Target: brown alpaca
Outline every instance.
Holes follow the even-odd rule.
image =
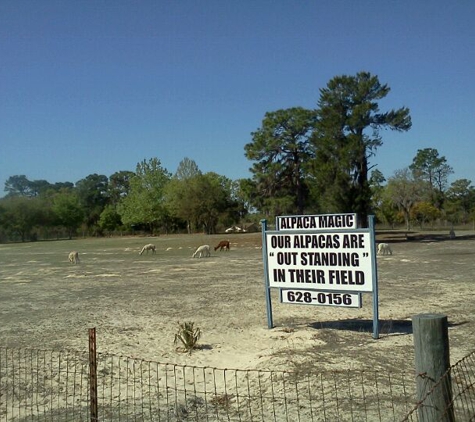
[[[230,242],[226,240],[227,241],[220,241],[220,243],[214,248],[215,252],[217,249],[220,249],[221,252],[224,248],[224,250],[229,251],[230,249]]]

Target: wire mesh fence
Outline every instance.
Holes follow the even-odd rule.
[[[469,354],[449,368],[442,378],[435,383],[425,397],[417,403],[404,419],[403,422],[410,421],[432,422],[445,421],[475,421],[475,351]],[[438,389],[443,389],[444,395],[452,399],[442,407],[439,403],[432,400],[434,393]]]
[[[97,353],[97,421],[267,421],[401,421],[414,406],[415,386],[413,373],[388,373],[352,370],[300,375],[291,372],[224,369],[185,366],[147,361],[134,358]],[[91,419],[89,358],[87,352],[30,350],[20,349],[0,349],[0,421],[86,421]]]

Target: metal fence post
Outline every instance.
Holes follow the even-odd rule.
[[[90,393],[90,418],[91,422],[99,422],[98,413],[98,405],[97,382],[97,372],[96,339],[96,328],[89,328],[89,371]]]
[[[433,422],[432,421],[455,422],[452,404],[452,390],[450,373],[446,373],[450,366],[448,330],[448,323],[447,316],[439,314],[421,314],[413,317],[412,319],[415,353],[416,385],[417,402],[420,403],[419,410],[419,421]]]

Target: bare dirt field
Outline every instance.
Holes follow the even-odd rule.
[[[450,240],[447,233],[437,236],[414,236],[413,241],[402,241],[388,236],[394,255],[378,257],[380,338],[372,339],[372,295],[363,293],[363,308],[357,309],[280,304],[277,291],[271,293],[275,328],[267,329],[261,234],[159,236],[154,238],[133,237],[55,241],[0,245],[0,347],[87,351],[88,328],[97,327],[97,351],[161,362],[222,368],[249,369],[324,370],[356,368],[388,369],[411,368],[413,364],[413,345],[411,317],[421,313],[440,313],[448,316],[452,364],[475,347],[474,289],[475,285],[475,239],[472,233],[457,233],[456,239]],[[202,331],[199,349],[190,354],[177,352],[174,340],[178,322],[193,321]],[[211,251],[211,257],[200,259],[191,258],[194,248],[205,243],[215,247],[223,238],[231,241],[230,252]],[[80,265],[72,265],[67,261],[70,250],[79,250]],[[139,255],[140,248],[147,243],[155,243],[158,252]]]

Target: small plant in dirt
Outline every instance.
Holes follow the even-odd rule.
[[[201,336],[201,329],[194,326],[194,322],[186,322],[182,323],[178,323],[178,330],[175,336],[174,343],[176,344],[180,342],[183,346],[182,351],[190,353],[198,347],[197,343]]]

